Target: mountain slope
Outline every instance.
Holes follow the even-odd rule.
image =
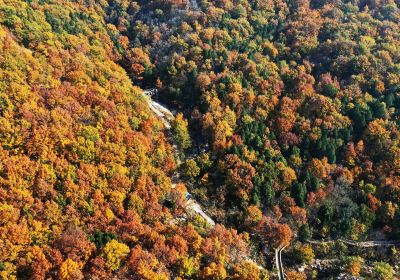
[[[246,236],[218,225],[211,231],[200,217],[188,217],[185,213],[185,188],[183,184],[172,190],[169,175],[176,167],[174,151],[163,132],[163,123],[153,114],[139,88],[134,86],[123,68],[119,64],[121,60],[117,40],[118,31],[105,23],[102,2],[88,1],[1,1],[0,2],[0,267],[0,279],[111,279],[170,279],[178,277],[206,277],[215,270],[224,275],[241,275],[242,266],[261,276],[259,269],[245,263],[248,248]],[[220,244],[218,250],[209,244]]]

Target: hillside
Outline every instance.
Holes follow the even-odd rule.
[[[400,2],[396,0],[118,0],[104,1],[0,0],[0,279],[162,279],[328,279],[332,277],[354,277],[381,279],[399,278],[400,204]],[[142,91],[150,88],[158,89],[153,102]],[[164,116],[170,109],[175,116],[168,119]]]
[[[163,123],[151,111],[141,89],[135,86],[119,63],[122,59],[115,42],[119,32],[104,20],[103,6],[95,2],[51,1],[0,1],[0,233],[0,279],[7,279],[167,279],[208,274],[215,270],[227,275],[240,275],[242,268],[254,269],[244,261],[248,252],[248,238],[220,225],[211,230],[202,219],[185,215],[185,187],[181,184],[172,190],[170,175],[176,167],[174,150],[163,132]],[[209,245],[219,243],[219,249]]]

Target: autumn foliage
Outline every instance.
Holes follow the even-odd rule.
[[[88,2],[20,1],[0,1],[0,254],[0,279],[82,279],[90,277],[97,279],[124,278],[145,279],[170,279],[176,276],[189,277],[202,274],[213,275],[221,270],[226,275],[236,275],[235,266],[240,264],[248,254],[248,239],[233,230],[218,226],[213,231],[192,225],[192,219],[177,219],[185,215],[184,186],[172,190],[170,175],[176,167],[175,152],[164,131],[162,122],[152,113],[140,89],[131,82],[143,80],[151,64],[147,53],[140,48],[132,49],[125,54],[132,65],[129,74],[120,66],[124,64],[121,53],[130,43],[124,38],[117,39],[119,31],[106,23],[105,3]],[[176,119],[175,130],[177,140],[183,150],[191,145],[185,119],[181,116]],[[220,247],[213,248],[216,241]]]
[[[400,232],[400,135],[399,126],[400,104],[399,2],[391,0],[295,0],[125,0],[103,1],[0,0],[0,278],[5,279],[218,279],[265,279],[268,273],[258,265],[271,268],[274,249],[313,239],[337,239],[368,240],[375,234],[384,239],[398,239]],[[177,112],[170,131],[149,107],[141,88],[158,88],[157,100]],[[187,191],[200,203],[218,224],[214,228],[200,217],[186,213]],[[370,276],[386,280],[394,274],[390,264],[396,264],[395,252],[383,262],[376,262]],[[344,272],[355,276],[362,275],[362,258],[345,258]],[[302,262],[311,263],[315,253],[309,245],[294,248]],[[288,279],[306,279],[309,275],[287,269]]]

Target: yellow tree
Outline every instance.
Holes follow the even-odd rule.
[[[112,240],[106,244],[103,250],[103,254],[102,254],[105,259],[105,264],[108,269],[112,271],[118,270],[121,264],[121,261],[127,256],[130,251],[129,247],[128,246],[113,239],[114,240]]]
[[[179,113],[176,117],[174,121],[173,129],[174,133],[173,134],[174,139],[177,143],[181,149],[186,149],[190,147],[191,145],[191,141],[190,136],[188,130],[188,124],[187,120],[185,120],[182,113]]]
[[[59,274],[59,278],[62,280],[84,279],[83,278],[82,274],[80,270],[80,265],[76,262],[70,259],[66,259],[62,264],[60,268]]]

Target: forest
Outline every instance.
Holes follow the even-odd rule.
[[[400,0],[59,0],[0,0],[0,279],[165,279],[262,280],[282,278],[276,255],[281,252],[285,279],[399,279],[400,272]],[[157,89],[153,99],[171,110],[175,116],[170,129],[150,105],[145,89]],[[196,201],[216,224],[211,224],[200,215],[188,211],[188,199]]]

